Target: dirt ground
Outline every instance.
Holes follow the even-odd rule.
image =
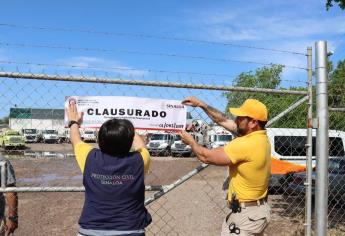
[[[223,181],[226,175],[226,169],[221,167],[208,167],[184,183],[150,204],[147,207],[153,218],[153,222],[147,229],[147,235],[186,235],[190,236],[209,235],[219,235],[222,221],[227,211],[224,198],[225,194],[221,189]],[[19,227],[14,235],[32,236],[51,235],[57,236],[76,235],[78,228],[78,219],[83,205],[84,193],[77,192],[67,193],[19,193]],[[11,162],[15,168],[18,186],[82,186],[82,176],[73,157],[23,157],[21,153],[9,156]],[[297,206],[288,199],[281,195],[273,195],[269,197],[269,202],[272,208],[272,220],[264,235],[303,235],[303,205]],[[169,185],[201,164],[193,158],[152,157],[150,172],[146,179],[146,185]],[[63,153],[71,152],[70,144],[51,144],[48,151],[57,151]],[[42,151],[42,144],[32,145],[32,150]],[[155,192],[147,192],[147,197],[152,196]],[[330,235],[343,235],[336,232]]]

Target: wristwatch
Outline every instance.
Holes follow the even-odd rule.
[[[12,216],[10,216],[7,218],[13,222],[17,223],[18,221],[18,216],[16,215]]]
[[[73,120],[72,120],[68,122],[68,126],[70,129],[73,124],[77,124],[79,128],[79,123],[77,121]]]

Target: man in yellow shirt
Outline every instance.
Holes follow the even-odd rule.
[[[181,133],[182,140],[187,144],[189,144],[200,161],[209,164],[229,167],[229,173],[231,178],[228,189],[228,201],[231,212],[225,219],[222,226],[222,236],[229,235],[262,235],[270,220],[270,208],[267,203],[268,184],[270,175],[271,165],[271,146],[268,139],[265,128],[268,118],[268,112],[266,106],[258,100],[252,99],[247,99],[240,108],[230,108],[229,111],[236,117],[235,121],[230,119],[224,114],[194,97],[188,97],[182,102],[183,104],[202,108],[210,117],[213,121],[234,133],[237,137],[225,146],[212,149],[207,149],[198,144],[191,135],[183,131]]]

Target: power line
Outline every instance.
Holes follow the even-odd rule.
[[[94,66],[75,65],[67,64],[58,64],[42,63],[22,62],[8,61],[0,60],[0,64],[13,64],[15,65],[42,66],[60,67],[71,68],[90,69],[109,70],[113,70],[134,71],[141,72],[164,73],[177,74],[198,75],[204,76],[225,77],[235,77],[225,74],[205,73],[194,72],[178,71],[159,70],[151,69],[139,69],[124,67],[114,67]]]
[[[146,34],[138,34],[118,32],[99,31],[79,29],[65,28],[42,27],[36,26],[29,26],[13,24],[0,23],[0,27],[5,27],[18,28],[38,30],[52,31],[69,32],[73,32],[93,34],[112,36],[125,37],[141,38],[156,39],[163,40],[178,41],[192,43],[197,43],[214,45],[227,46],[244,48],[260,50],[276,52],[282,53],[286,53],[306,56],[306,53],[298,52],[294,51],[269,48],[252,46],[230,43],[225,43],[213,41],[182,38],[176,37],[162,36]]]
[[[77,68],[92,69],[113,70],[135,71],[143,71],[157,73],[162,73],[183,74],[188,74],[206,76],[210,76],[223,77],[235,79],[239,76],[231,76],[224,74],[201,73],[196,72],[192,72],[170,71],[165,70],[143,69],[126,68],[120,67],[109,67],[87,66],[78,65],[60,64],[42,63],[22,62],[8,61],[0,60],[0,64],[9,64],[18,65],[39,66],[45,66],[58,67],[73,68],[73,69]],[[292,80],[282,79],[281,81],[287,82],[306,83],[306,81],[298,80]]]
[[[76,50],[86,51],[109,52],[116,52],[121,53],[141,55],[158,56],[173,57],[180,58],[184,58],[200,60],[204,60],[222,62],[231,62],[242,63],[262,65],[270,66],[274,64],[279,64],[277,63],[267,63],[252,61],[237,60],[233,59],[223,58],[218,58],[201,56],[185,55],[168,53],[164,53],[158,52],[159,53],[152,52],[148,52],[128,50],[118,49],[120,50],[114,49],[95,48],[79,47],[66,46],[56,45],[44,45],[32,44],[16,43],[0,42],[0,45],[4,46],[19,47],[43,48],[55,49]],[[289,68],[307,70],[307,68],[296,66],[283,64],[284,67]]]

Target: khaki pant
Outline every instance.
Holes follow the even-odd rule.
[[[224,219],[224,223],[223,221],[221,236],[237,235],[242,236],[251,236],[249,235],[257,236],[261,236],[270,221],[270,206],[266,203],[260,206],[256,206],[242,207],[241,212],[237,213],[230,213],[228,220]],[[238,230],[233,230],[234,232],[230,232],[229,225],[231,224],[230,228],[234,227]]]

